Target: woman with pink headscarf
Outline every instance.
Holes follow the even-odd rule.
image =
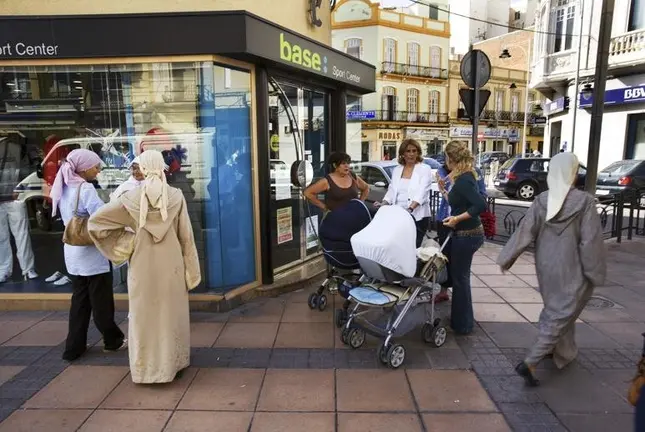
[[[77,360],[87,349],[87,334],[91,315],[93,315],[96,326],[103,336],[105,351],[116,351],[126,347],[126,341],[123,333],[115,322],[112,272],[108,261],[95,246],[75,246],[64,244],[65,263],[72,280],[73,292],[69,317],[69,329],[63,359],[69,361]],[[102,161],[96,153],[85,149],[78,149],[69,153],[60,168],[53,183],[51,193],[53,216],[59,211],[64,224],[68,224],[76,212],[79,216],[89,217],[104,205],[95,188],[90,182],[96,179],[101,170]]]

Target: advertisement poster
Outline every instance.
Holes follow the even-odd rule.
[[[309,217],[305,220],[306,232],[306,245],[307,250],[314,248],[318,246],[318,215]]]
[[[293,240],[292,219],[292,207],[277,209],[277,243],[280,244],[288,242]]]
[[[286,169],[279,169],[281,168],[275,170],[275,197],[276,201],[291,199],[291,192],[290,171]]]

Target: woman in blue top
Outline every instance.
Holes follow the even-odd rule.
[[[437,215],[437,221],[442,221],[450,215],[450,206],[448,200],[448,195],[451,185],[449,177],[450,170],[445,162],[441,168],[437,170],[436,175],[442,197],[440,203]],[[441,291],[436,298],[436,302],[449,301],[448,288],[452,287],[452,280],[449,267],[447,265],[447,279],[442,285]],[[477,168],[474,168],[478,176],[477,185],[480,193],[483,197],[487,197],[487,192],[484,178],[481,171]],[[437,227],[437,233],[440,244],[443,244],[450,230],[440,222]],[[450,244],[444,250],[444,254],[449,259]]]

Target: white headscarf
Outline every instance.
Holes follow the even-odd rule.
[[[579,167],[579,161],[575,154],[568,152],[563,153],[559,153],[550,160],[547,179],[548,189],[548,195],[546,219],[548,221],[555,217],[560,211],[569,192],[575,181]]]
[[[137,180],[132,174],[127,180],[116,188],[114,192],[110,195],[110,199],[113,200],[118,198],[122,195],[140,186],[142,182]],[[135,164],[139,165],[140,161],[137,155],[128,165],[129,170]]]
[[[142,183],[142,190],[140,204],[139,227],[145,226],[149,206],[155,209],[159,209],[163,221],[167,220],[168,214],[167,210],[168,204],[168,188],[164,171],[165,163],[162,155],[159,151],[153,150],[146,150],[139,157],[139,163],[140,169],[145,178]]]

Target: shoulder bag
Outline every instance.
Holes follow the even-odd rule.
[[[63,243],[73,246],[92,246],[94,244],[90,237],[87,225],[88,225],[89,216],[80,216],[78,213],[78,207],[83,183],[78,188],[73,216],[66,225],[63,235]]]

